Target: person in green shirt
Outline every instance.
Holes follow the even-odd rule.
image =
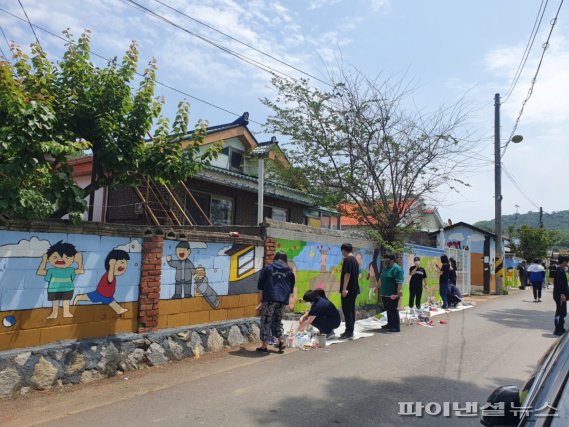
[[[388,254],[383,257],[385,264],[381,272],[378,286],[374,289],[377,291],[379,290],[383,305],[387,313],[387,324],[384,328],[393,333],[400,332],[400,320],[398,308],[400,298],[402,297],[402,287],[404,279],[403,269],[395,262],[395,256]]]

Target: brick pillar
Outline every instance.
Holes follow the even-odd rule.
[[[157,330],[158,323],[160,292],[161,270],[161,266],[163,250],[163,236],[152,236],[150,237],[145,237],[142,246],[142,255],[141,276],[139,294],[138,333],[143,333]]]
[[[273,260],[276,253],[276,239],[267,237],[265,241],[264,266],[270,264]]]

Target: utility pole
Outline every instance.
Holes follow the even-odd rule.
[[[496,295],[502,295],[503,291],[503,255],[501,205],[502,200],[501,187],[501,153],[500,130],[500,93],[495,93],[495,130],[495,144],[494,148],[495,160],[495,233],[496,237],[495,246],[495,269],[496,291]]]
[[[539,220],[540,224],[540,228],[544,228],[543,219],[543,209],[544,208],[540,207]]]

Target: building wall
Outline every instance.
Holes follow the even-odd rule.
[[[452,229],[444,231],[444,243],[445,247],[456,247],[460,249],[470,246],[471,253],[471,285],[475,287],[483,287],[484,282],[483,278],[484,268],[483,264],[485,235],[468,227],[460,226]],[[490,282],[491,290],[495,288],[495,241],[492,237],[490,244],[490,271],[491,275]]]
[[[257,206],[257,194],[197,179],[193,179],[188,182],[188,188],[193,192],[198,192],[234,198],[234,221],[236,225],[256,225]],[[140,203],[134,191],[128,187],[110,188],[108,196],[107,222],[114,223],[143,224],[151,224],[144,212],[136,213],[135,206]],[[265,205],[289,209],[290,221],[300,224],[304,223],[304,206],[290,202],[277,199],[267,196],[265,200]],[[178,191],[179,198],[183,201],[187,195],[182,191]]]

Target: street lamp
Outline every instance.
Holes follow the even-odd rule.
[[[501,154],[500,131],[500,94],[496,93],[495,98],[495,144],[494,148],[495,160],[495,233],[496,237],[495,250],[495,267],[496,289],[496,294],[502,295],[503,291],[503,274],[504,270],[503,265],[502,221],[501,206],[502,199],[501,188]],[[523,136],[519,135],[513,135],[507,143],[512,142],[517,144],[523,141]]]

